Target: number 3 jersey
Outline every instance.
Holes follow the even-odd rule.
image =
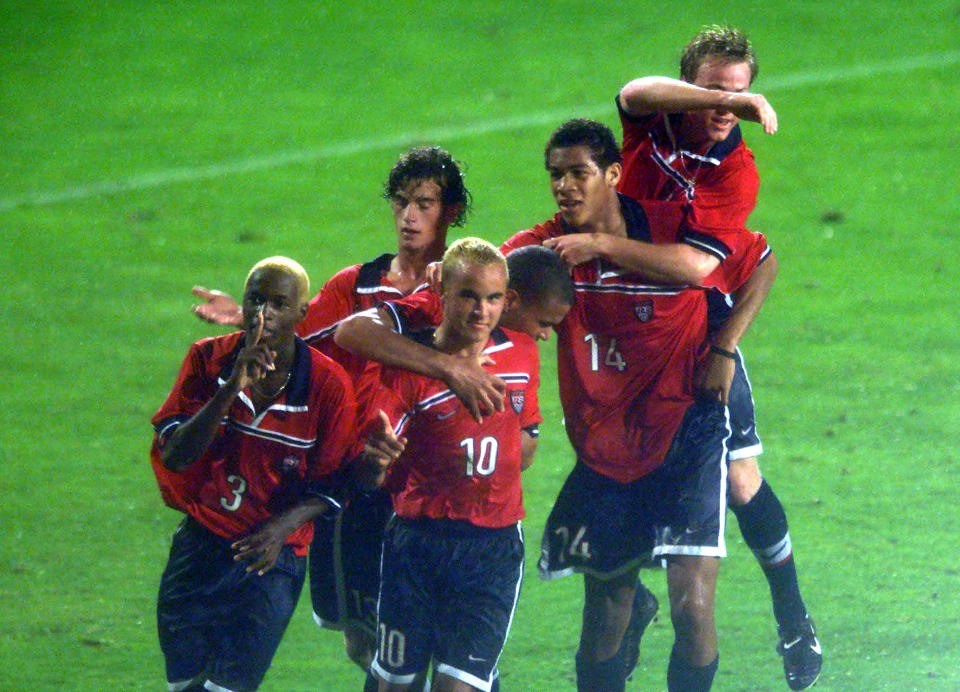
[[[706,301],[703,289],[655,284],[639,275],[596,259],[576,266],[573,271],[576,300],[563,322],[558,327],[558,380],[566,430],[578,458],[598,472],[625,484],[641,477],[661,465],[687,408],[693,401],[692,380],[694,367],[706,337]],[[658,243],[686,243],[720,258],[720,266],[708,277],[720,290],[733,291],[743,283],[768,251],[763,235],[749,232],[698,231],[683,224],[683,206],[673,203],[646,202],[642,205],[622,195],[618,196],[630,239]],[[569,233],[558,213],[552,220],[512,236],[501,248],[503,252]]]
[[[378,409],[387,414],[397,437],[407,437],[406,449],[390,468],[385,486],[391,492],[395,511],[400,517],[463,520],[480,527],[499,528],[514,524],[524,517],[521,486],[522,429],[535,436],[540,419],[537,395],[539,380],[539,358],[536,343],[527,335],[499,328],[493,331],[483,354],[495,362],[483,367],[504,381],[506,390],[504,411],[485,416],[478,424],[444,382],[401,369],[370,364],[357,385],[361,409],[367,411],[368,429],[380,425]]]
[[[309,495],[319,495],[337,506],[335,495],[339,482],[337,473],[344,457],[356,439],[356,404],[353,387],[342,367],[297,339],[293,367],[287,387],[270,406],[256,413],[246,389],[237,396],[204,455],[180,473],[164,469],[159,458],[163,444],[176,427],[194,416],[230,377],[236,356],[244,344],[244,332],[204,339],[191,346],[171,392],[151,421],[156,429],[150,457],[165,503],[188,514],[214,533],[230,540],[246,535],[274,515]],[[303,552],[312,538],[312,522],[308,522],[293,533],[287,541]]]

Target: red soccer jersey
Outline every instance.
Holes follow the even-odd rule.
[[[703,290],[677,286],[654,285],[640,276],[598,260],[574,267],[575,303],[557,330],[559,387],[568,437],[579,458],[597,471],[620,482],[631,482],[661,465],[684,414],[693,399],[692,372],[706,334],[706,302]],[[683,206],[675,203],[638,203],[620,195],[621,206],[630,239],[659,243],[687,242],[722,259],[715,277],[728,290],[739,288],[738,277],[752,272],[749,256],[759,260],[762,235],[745,233],[713,234],[682,226]],[[565,226],[559,214],[550,221],[514,235],[500,249],[504,252],[566,233]]]
[[[395,510],[401,517],[463,520],[482,527],[499,528],[515,523],[524,517],[521,484],[521,429],[534,427],[541,421],[538,404],[539,362],[536,343],[528,335],[496,328],[484,352],[496,362],[484,367],[507,384],[506,410],[484,417],[483,423],[477,423],[444,382],[404,370],[372,364],[362,377],[358,390],[362,408],[368,411],[367,418],[378,426],[377,411],[381,409],[388,414],[397,435],[407,437],[406,449],[391,469],[386,486],[391,493]]]
[[[346,267],[328,280],[314,298],[310,301],[305,319],[297,325],[297,333],[310,345],[341,364],[352,378],[359,376],[366,364],[365,359],[338,347],[332,337],[340,321],[359,311],[371,308],[383,301],[392,300],[402,297],[403,293],[389,282],[387,277],[394,254],[384,254],[369,262]],[[415,291],[425,288],[428,284],[421,284]]]
[[[625,114],[617,98],[623,130],[623,171],[618,187],[620,192],[638,201],[653,200],[684,202],[691,204],[694,222],[699,226],[745,229],[747,218],[756,205],[759,183],[759,177],[752,153],[743,141],[739,126],[735,126],[725,141],[715,143],[706,153],[689,151],[676,144],[683,114],[653,114],[636,117]]]
[[[213,533],[232,540],[248,533],[307,494],[320,494],[336,506],[337,500],[326,493],[337,483],[335,474],[356,437],[356,404],[353,387],[342,367],[297,339],[293,370],[285,392],[266,409],[256,414],[246,389],[239,394],[221,423],[215,438],[201,458],[179,473],[163,468],[159,455],[164,438],[179,425],[195,415],[229,377],[237,353],[243,345],[243,332],[198,341],[190,348],[171,393],[151,421],[156,429],[150,457],[165,503],[189,514]],[[312,522],[307,522],[287,540],[302,554],[312,539]]]

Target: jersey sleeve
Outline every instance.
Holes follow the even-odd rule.
[[[317,422],[317,428],[319,444],[311,474],[314,479],[329,475],[337,471],[353,445],[356,438],[357,404],[353,385],[344,370],[333,361],[328,361],[328,371],[317,402],[321,409]],[[318,363],[315,359],[314,366]]]
[[[512,250],[531,245],[542,245],[546,239],[563,235],[556,216],[554,218],[544,223],[536,225],[532,228],[521,231],[508,238],[499,248],[504,257]]]
[[[182,364],[176,381],[166,400],[151,420],[155,432],[150,452],[151,463],[164,503],[171,508],[186,512],[186,498],[193,497],[205,478],[206,468],[201,464],[195,464],[177,473],[164,467],[161,460],[163,443],[176,428],[197,413],[212,395],[209,385],[209,378],[205,376],[205,360],[202,353],[212,344],[211,339],[192,345]]]
[[[726,258],[703,280],[702,285],[708,288],[715,288],[724,293],[733,293],[745,283],[759,264],[769,255],[771,251],[763,234],[744,230],[717,234],[722,236],[725,244],[731,250]]]
[[[442,302],[440,296],[431,290],[426,289],[407,296],[399,300],[386,302],[381,304],[391,315],[393,329],[400,334],[423,329],[439,325],[442,320]]]
[[[306,317],[296,326],[296,331],[299,336],[312,345],[330,335],[338,322],[354,312],[354,292],[359,264],[343,269],[328,280],[314,298],[310,300]]]
[[[615,98],[616,104],[622,127],[623,137],[622,150],[631,151],[637,148],[653,127],[663,116],[659,113],[652,113],[635,116],[629,114],[623,108],[618,94]]]

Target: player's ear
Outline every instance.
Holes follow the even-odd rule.
[[[455,203],[448,206],[444,204],[443,215],[443,221],[446,226],[452,225],[459,215],[462,209],[462,205],[459,203]]]
[[[307,314],[309,305],[307,302],[301,302],[298,312],[298,317],[297,321],[298,323],[304,320]]]
[[[608,185],[615,187],[618,183],[622,174],[622,166],[619,162],[615,162],[608,166],[604,173],[605,179]]]
[[[519,305],[520,299],[519,294],[513,289],[507,288],[504,294],[504,305],[503,312],[507,312],[517,305]]]

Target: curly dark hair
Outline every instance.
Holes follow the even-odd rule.
[[[545,167],[549,168],[549,157],[553,149],[570,147],[580,145],[588,147],[591,152],[591,157],[598,167],[604,170],[614,163],[621,163],[620,149],[612,130],[604,124],[593,120],[578,118],[569,120],[560,125],[552,134],[546,145],[544,152]]]
[[[463,174],[459,165],[447,151],[437,146],[422,146],[410,149],[402,155],[393,166],[383,187],[383,197],[388,200],[393,200],[399,190],[407,186],[413,180],[433,180],[441,189],[441,200],[445,210],[454,208],[458,208],[458,213],[451,223],[452,226],[463,226],[472,203],[472,196],[464,183]]]
[[[745,62],[750,66],[751,84],[759,72],[759,65],[751,43],[746,34],[740,29],[719,25],[710,25],[704,27],[686,46],[680,58],[680,73],[683,80],[693,82],[702,63],[709,58],[720,58],[725,64]]]

